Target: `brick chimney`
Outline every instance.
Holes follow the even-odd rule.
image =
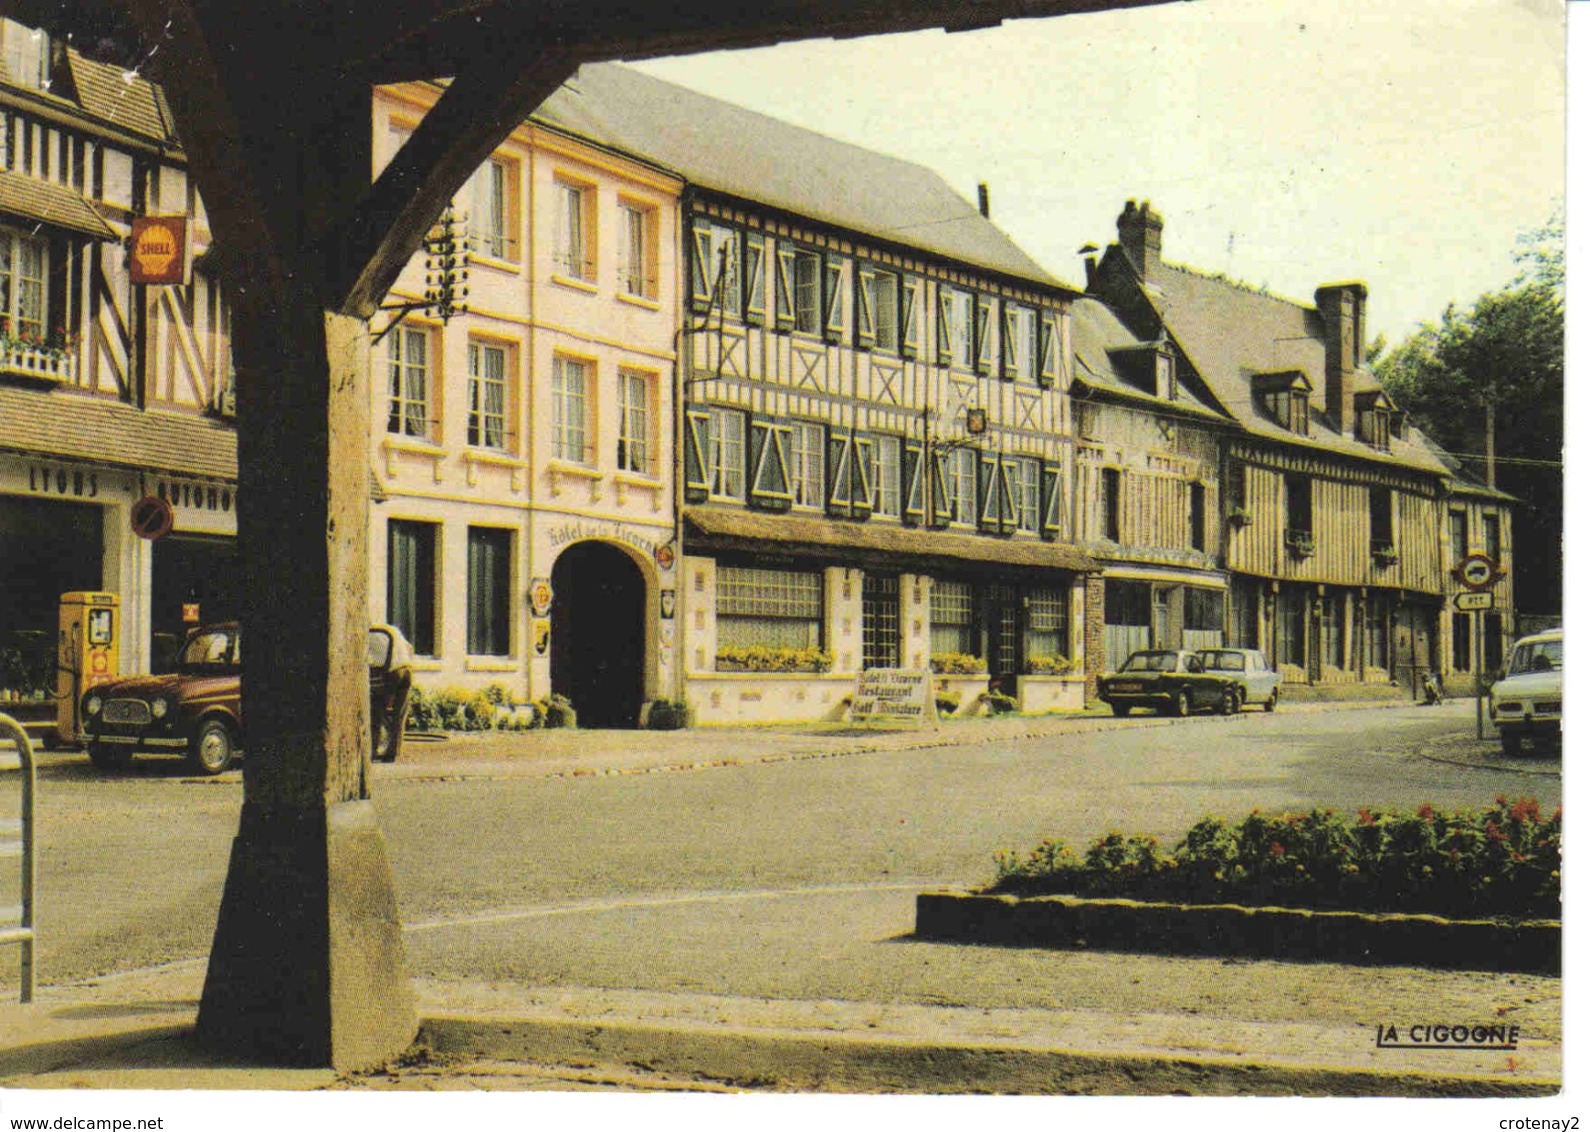
[[[1367,288],[1361,281],[1322,285],[1315,291],[1315,302],[1323,323],[1325,352],[1325,409],[1343,435],[1354,432],[1354,377],[1364,358],[1367,298]]]
[[[1154,282],[1159,273],[1162,236],[1164,225],[1163,218],[1151,210],[1149,201],[1145,200],[1139,205],[1133,200],[1128,200],[1117,222],[1120,245],[1144,282]]]

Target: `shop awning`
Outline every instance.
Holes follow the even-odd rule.
[[[929,562],[971,562],[1008,567],[1049,569],[1077,572],[1098,572],[1102,567],[1095,559],[1070,544],[1010,539],[909,528],[882,521],[852,522],[816,517],[777,515],[731,508],[687,507],[683,513],[688,527],[686,537],[707,549],[776,551],[784,553],[813,555],[830,551],[851,551],[861,563],[878,563],[890,558]],[[687,541],[687,552],[696,549],[691,541]]]
[[[0,450],[54,460],[65,460],[229,481],[236,481],[236,432],[231,426],[194,414],[155,410],[142,411],[118,402],[60,391],[42,393],[0,385]]]
[[[85,197],[69,187],[6,171],[0,171],[0,212],[29,221],[35,221],[70,230],[101,240],[116,241],[119,237]]]

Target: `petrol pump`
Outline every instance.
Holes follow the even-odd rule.
[[[75,744],[80,736],[79,711],[82,697],[88,689],[116,678],[120,667],[119,594],[103,592],[74,592],[61,595],[60,601],[56,701],[57,706],[56,739],[63,744]]]

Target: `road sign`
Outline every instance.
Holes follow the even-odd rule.
[[[1489,590],[1496,582],[1498,575],[1498,565],[1485,554],[1478,552],[1471,552],[1462,559],[1457,568],[1458,577],[1464,586],[1473,591]]]
[[[172,530],[174,521],[173,509],[168,501],[156,496],[145,496],[134,503],[130,510],[130,521],[133,532],[139,537],[150,540],[162,538]]]
[[[1488,591],[1459,593],[1454,598],[1454,606],[1456,610],[1468,612],[1494,609],[1494,594]]]

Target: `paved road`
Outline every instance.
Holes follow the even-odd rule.
[[[1547,808],[1561,804],[1556,775],[1455,765],[1424,757],[1460,745],[1472,704],[1436,708],[1297,710],[1158,726],[1151,721],[1087,733],[765,763],[750,760],[781,750],[777,732],[674,738],[682,750],[744,749],[745,764],[643,774],[569,774],[565,762],[538,762],[538,736],[503,737],[424,749],[407,765],[377,768],[376,795],[390,846],[414,974],[421,977],[497,979],[526,984],[801,997],[879,997],[942,1003],[982,976],[952,948],[897,941],[880,968],[879,945],[910,931],[911,895],[923,886],[980,882],[990,876],[992,851],[1060,835],[1076,844],[1114,827],[1173,838],[1204,813],[1239,815],[1254,807],[1480,805],[1499,793],[1535,795]],[[42,980],[53,983],[203,956],[208,950],[241,792],[235,776],[198,783],[155,763],[115,779],[98,776],[80,756],[50,756],[41,783]],[[1044,997],[1045,956],[1035,954],[1005,968],[982,996],[1018,1006]],[[1254,994],[1256,1017],[1284,998],[1272,984]],[[1112,979],[1100,1002],[1118,1006],[1125,991]],[[787,743],[808,752],[823,745],[806,735]],[[1087,956],[1070,967],[1108,966],[1108,957]]]

